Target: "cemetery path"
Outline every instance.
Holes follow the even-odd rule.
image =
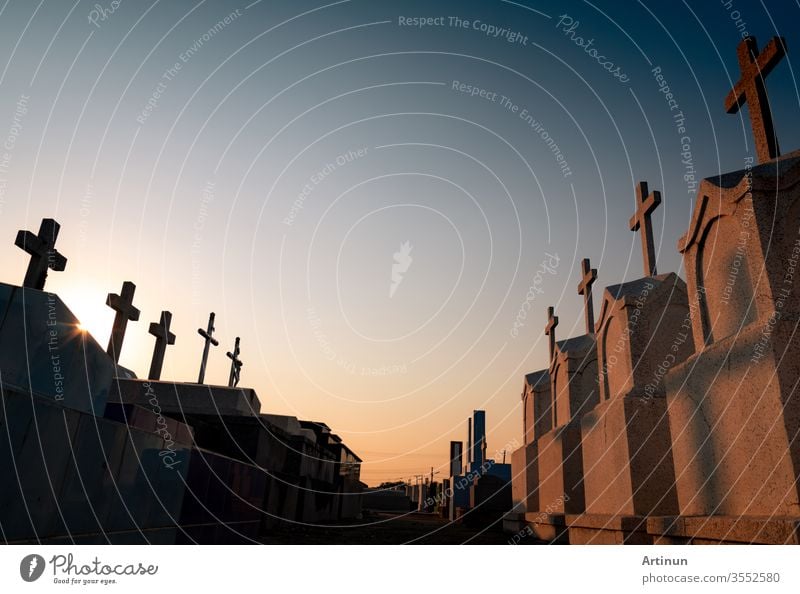
[[[348,527],[340,526],[314,527],[293,525],[276,528],[272,534],[260,540],[265,544],[443,544],[449,545],[468,544],[508,544],[510,537],[498,528],[492,528],[483,532],[479,529],[466,526],[462,524],[452,524],[436,515],[423,513],[396,514],[388,513],[371,513],[360,520],[360,526],[352,527],[352,521]],[[528,539],[527,544],[543,544],[535,539]]]

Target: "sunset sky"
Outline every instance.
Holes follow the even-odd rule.
[[[167,353],[163,379],[195,381],[203,344],[196,331],[216,311],[219,347],[212,349],[207,381],[225,384],[234,338],[242,337],[242,385],[255,388],[266,411],[326,422],[363,460],[362,479],[371,484],[447,469],[449,440],[466,440],[466,419],[474,409],[486,409],[490,457],[522,443],[521,391],[524,374],[547,366],[546,307],[556,306],[559,339],[584,333],[581,298],[577,293],[580,259],[589,256],[598,272],[595,301],[605,286],[642,276],[640,244],[628,227],[638,179],[663,192],[663,203],[654,216],[659,271],[682,271],[676,243],[687,227],[699,179],[742,168],[753,151],[747,111],[726,115],[722,100],[739,75],[735,49],[744,32],[756,36],[761,48],[777,33],[786,37],[788,56],[768,78],[775,124],[785,154],[800,134],[792,56],[800,41],[796,26],[799,8],[775,1],[767,13],[760,2],[480,2],[268,1],[256,2],[122,1],[74,2],[9,0],[0,9],[0,226],[3,282],[21,284],[28,258],[12,244],[18,228],[36,231],[43,216],[62,223],[58,249],[69,259],[65,272],[49,274],[47,289],[58,293],[102,346],[107,343],[114,312],[104,305],[106,294],[133,280],[142,320],[129,326],[120,362],[145,377],[154,343],[146,328],[170,309],[177,342]],[[672,110],[653,72],[663,74],[678,107]]]

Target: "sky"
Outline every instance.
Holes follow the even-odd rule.
[[[740,169],[754,152],[746,107],[736,115],[725,114],[723,99],[739,76],[735,49],[743,35],[755,35],[761,48],[775,35],[785,35],[788,54],[766,81],[783,153],[797,149],[799,92],[792,65],[793,48],[800,45],[796,24],[800,7],[789,2],[701,1],[682,2],[340,1],[7,1],[0,8],[0,226],[3,282],[20,284],[28,258],[12,244],[18,229],[37,230],[41,218],[54,217],[62,226],[57,248],[68,258],[67,269],[49,276],[46,289],[57,292],[101,345],[107,344],[114,313],[104,302],[126,279],[136,283],[141,320],[129,325],[120,363],[146,377],[154,339],[146,331],[162,310],[172,311],[176,344],[168,349],[162,378],[195,382],[204,341],[197,333],[214,310],[220,346],[212,350],[207,381],[225,385],[233,341],[241,336],[242,384],[258,391],[263,411],[325,422],[363,459],[362,479],[371,485],[433,472],[447,473],[450,440],[466,440],[466,421],[474,409],[487,410],[488,455],[499,458],[522,445],[521,394],[524,374],[547,366],[546,308],[553,305],[559,318],[558,339],[584,333],[579,264],[587,256],[598,271],[595,301],[605,286],[643,276],[639,236],[628,229],[639,179],[663,194],[653,220],[659,272],[683,272],[676,242],[687,229],[700,179]]]

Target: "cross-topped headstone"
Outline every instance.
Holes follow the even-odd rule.
[[[48,268],[57,271],[64,271],[68,260],[55,249],[55,245],[60,228],[59,224],[53,219],[42,219],[38,235],[26,230],[19,230],[14,244],[27,252],[31,257],[23,283],[24,287],[39,290],[44,288]]]
[[[228,385],[230,387],[236,387],[240,380],[240,372],[243,365],[242,361],[238,359],[240,352],[240,337],[236,337],[233,353],[227,351],[226,356],[231,359],[231,366]]]
[[[134,283],[129,281],[125,281],[120,294],[108,294],[106,304],[117,312],[115,317],[109,342],[107,352],[114,360],[115,362],[119,362],[119,357],[128,321],[138,321],[140,312],[132,303],[136,287]]]
[[[202,328],[198,329],[198,333],[205,339],[205,343],[201,363],[198,380],[198,384],[203,384],[205,375],[207,362],[210,346],[218,346],[219,343],[217,339],[213,338],[213,334],[215,330],[214,324],[215,318],[215,313],[211,312],[209,317],[207,329],[203,330]]]
[[[653,276],[657,274],[655,249],[653,238],[651,215],[661,202],[661,195],[659,191],[648,192],[648,182],[639,182],[636,187],[636,195],[637,211],[629,221],[630,231],[640,231],[645,276]]]
[[[172,316],[171,312],[162,310],[159,323],[151,323],[149,327],[149,333],[155,336],[156,340],[149,375],[149,379],[154,380],[160,380],[161,373],[162,369],[167,345],[173,345],[176,338],[174,334],[170,332],[170,328]]]
[[[548,322],[545,328],[545,335],[549,336],[549,360],[551,365],[552,363],[555,351],[555,342],[556,344],[555,329],[558,324],[558,317],[554,315],[554,307],[550,306],[547,311],[548,317]]]
[[[590,259],[586,258],[581,261],[581,267],[582,279],[578,286],[578,294],[584,296],[584,307],[586,330],[586,334],[594,334],[594,318],[593,307],[592,286],[597,278],[597,270],[591,268]]]
[[[725,98],[725,108],[727,113],[734,114],[747,102],[758,160],[761,163],[777,158],[780,154],[777,137],[774,129],[770,107],[765,85],[765,78],[786,54],[786,45],[783,37],[774,37],[759,54],[756,38],[749,36],[742,39],[737,48],[737,53],[741,74],[741,78]]]

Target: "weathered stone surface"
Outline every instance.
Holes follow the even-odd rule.
[[[765,518],[716,515],[718,516],[674,517],[655,517],[647,519],[647,530],[654,538],[654,544],[718,544],[722,543],[743,544],[800,544],[800,517],[781,517]]]
[[[643,545],[652,544],[653,538],[647,531],[647,518],[642,516],[593,514],[566,515],[570,544]]]
[[[742,328],[777,311],[796,313],[800,310],[800,282],[796,282],[798,260],[800,260],[800,188],[800,150],[773,162],[704,180],[700,186],[692,220],[688,231],[678,243],[678,249],[683,255],[687,278],[688,293],[697,314],[692,316],[695,350],[700,351],[706,345],[735,334]]]
[[[694,352],[694,347],[686,284],[674,272],[607,287],[604,292],[599,318],[596,328],[599,369],[600,400],[636,395],[651,397],[664,394],[663,377],[668,369],[684,360]]]
[[[800,315],[800,289],[794,279],[800,255],[800,153],[794,153],[773,162],[702,182],[690,229],[679,244],[687,271],[689,294],[693,299],[692,320],[697,353],[669,372],[665,379],[680,511],[684,515],[800,515],[798,484],[800,464],[800,403],[795,396],[800,343],[796,328]]]
[[[584,485],[587,514],[623,515],[678,514],[674,468],[665,399],[661,397],[645,398],[620,397],[606,401],[582,417],[582,445],[584,465]]]
[[[606,288],[597,327],[601,403],[581,418],[587,513],[611,515],[677,514],[674,469],[663,379],[668,369],[689,357],[694,348],[685,283],[673,273],[640,279]]]
[[[511,454],[512,478],[512,508],[521,513],[539,510],[538,471],[538,447],[536,443],[530,443],[519,448]]]
[[[797,380],[797,356],[790,353],[800,353],[800,336],[796,332],[796,321],[783,320],[775,322],[765,341],[764,326],[753,324],[736,335],[717,341],[667,374],[666,383],[680,513],[686,515],[776,515],[799,516],[798,487],[800,452],[797,397],[793,396]],[[754,360],[757,349],[764,354]]]
[[[741,74],[741,78],[725,98],[725,108],[728,113],[735,114],[747,102],[757,155],[760,163],[779,157],[779,147],[773,124],[770,107],[764,80],[785,55],[786,51],[785,40],[781,37],[773,37],[763,50],[759,53],[756,38],[752,36],[747,36],[742,39],[737,48],[737,54]]]
[[[538,440],[539,512],[556,513],[582,513],[585,508],[583,477],[583,465],[581,443],[581,431],[579,425],[570,424],[556,428]]]

